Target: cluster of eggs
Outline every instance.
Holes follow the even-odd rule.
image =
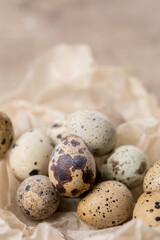
[[[57,123],[53,125],[59,141],[56,145],[41,129],[33,129],[26,132],[13,144],[9,157],[9,164],[12,171],[15,176],[22,181],[17,191],[17,203],[23,213],[35,220],[39,220],[47,218],[55,212],[59,206],[60,200],[59,196],[74,198],[81,197],[77,210],[77,214],[80,220],[91,226],[99,228],[103,228],[120,225],[131,218],[133,207],[133,197],[130,190],[142,184],[145,175],[144,186],[145,193],[139,199],[134,209],[133,216],[142,218],[149,225],[155,226],[159,220],[158,212],[160,193],[156,192],[159,185],[160,174],[156,172],[157,166],[152,168],[147,173],[148,167],[148,159],[144,152],[137,147],[129,145],[122,146],[115,149],[116,145],[116,130],[111,120],[103,114],[97,111],[86,110],[82,110],[68,115],[67,122],[67,134],[60,134],[57,129],[65,128]],[[1,113],[0,116],[0,158],[9,150],[13,140],[13,128],[10,120],[5,114]],[[100,177],[98,180],[95,157],[103,157],[106,156],[100,172]],[[154,219],[149,224],[152,214]],[[154,178],[152,174],[154,172],[157,177]]]

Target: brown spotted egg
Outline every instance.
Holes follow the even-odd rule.
[[[83,193],[92,187],[94,183],[96,175],[96,166],[94,158],[88,148],[84,141],[79,137],[75,135],[68,135],[60,140],[54,149],[51,156],[49,166],[49,176],[50,180],[53,184],[58,193],[64,196],[73,197],[79,197]]]
[[[13,127],[11,121],[7,115],[5,113],[1,112],[0,113],[0,157],[1,159],[4,155],[9,149],[12,143],[13,139],[14,132],[13,131]]]
[[[119,225],[123,223],[128,220],[131,216],[132,209],[133,203],[133,198],[131,193],[129,189],[123,184],[119,182],[115,181],[106,181],[98,184],[94,186],[92,190],[85,196],[80,201],[77,209],[77,213],[80,220],[89,225],[98,228],[105,228]]]
[[[133,218],[140,218],[148,225],[152,227],[160,226],[160,192],[156,191],[150,191],[143,193],[139,198],[135,206],[133,213]]]
[[[22,182],[19,187],[17,191],[17,203],[22,212],[29,217],[34,220],[40,220],[44,219],[48,217],[54,213],[58,207],[59,203],[59,198],[56,192],[55,191],[53,186],[48,177],[41,175],[35,175],[37,176],[33,176],[29,177]]]

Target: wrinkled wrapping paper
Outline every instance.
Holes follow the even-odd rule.
[[[113,121],[117,127],[118,137],[117,146],[125,144],[132,144],[138,146],[148,154],[150,167],[159,159],[160,153],[160,111],[155,97],[147,92],[139,81],[126,69],[114,67],[99,66],[93,58],[90,48],[85,45],[71,45],[61,44],[51,49],[33,62],[25,78],[17,89],[0,96],[0,109],[8,114],[12,120],[15,132],[15,141],[25,130],[35,127],[39,127],[43,129],[52,137],[51,126],[54,122],[59,122],[64,123],[64,132],[65,126],[65,120],[68,113],[81,109],[92,109],[100,111],[109,116]],[[14,239],[18,240],[23,239],[27,240],[31,239],[46,240],[60,240],[64,239],[69,240],[73,240],[90,239],[95,240],[99,239],[103,240],[142,239],[159,239],[160,233],[160,228],[150,228],[143,223],[140,219],[132,220],[117,227],[100,230],[90,227],[84,224],[77,219],[76,209],[79,199],[61,199],[61,205],[56,213],[46,220],[39,222],[35,222],[29,219],[22,214],[17,207],[15,196],[17,188],[20,183],[13,175],[10,170],[8,164],[9,152],[5,158],[0,161],[0,239]],[[135,199],[142,193],[142,185],[132,191]],[[102,163],[101,159],[97,159],[97,162]]]

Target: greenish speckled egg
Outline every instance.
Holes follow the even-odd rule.
[[[118,147],[111,156],[107,159],[106,160],[102,166],[101,171],[101,175],[103,180],[116,180],[121,182],[128,186],[130,188],[134,188],[140,185],[143,181],[143,179],[148,168],[148,159],[146,155],[142,150],[135,146],[129,145],[123,145],[125,146]]]

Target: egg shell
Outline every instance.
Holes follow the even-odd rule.
[[[52,140],[55,145],[64,137],[68,135],[66,124],[67,124],[65,120],[61,121],[57,121],[52,124],[47,130],[47,134]]]
[[[101,175],[103,180],[116,180],[122,182],[130,188],[134,188],[140,185],[143,181],[144,176],[148,168],[148,159],[146,155],[142,150],[135,146],[129,145],[125,145],[116,149],[112,155],[107,159],[106,160],[102,166],[101,171]]]
[[[30,176],[38,174],[47,175],[48,175],[48,167],[50,156],[52,152],[53,148],[53,144],[46,134],[40,129],[33,129],[24,133],[17,141],[13,146],[11,152],[10,151],[9,161],[10,167],[13,173],[18,179],[23,180]]]
[[[160,161],[157,162],[149,169],[144,178],[143,185],[143,187],[144,191],[148,191],[152,190],[151,191],[155,190],[160,191]]]
[[[128,220],[131,215],[132,208],[133,204],[133,198],[131,193],[129,189],[123,184],[116,181],[106,181],[98,184],[94,186],[92,190],[84,197],[83,197],[79,203],[77,210],[78,217],[85,223],[91,226],[99,228],[105,228],[119,225]]]
[[[32,219],[35,220],[40,220],[44,219],[48,217],[54,213],[58,207],[59,203],[59,197],[54,189],[54,188],[48,177],[41,175],[35,175],[37,176],[33,176],[29,177],[22,182],[18,188],[16,197],[17,199],[17,203],[22,212]]]
[[[134,208],[133,214],[133,218],[141,218],[147,225],[155,227],[160,225],[160,192],[156,191],[150,191],[143,193],[139,198]]]
[[[0,157],[1,159],[10,148],[13,141],[14,134],[13,127],[13,126],[10,119],[9,118],[5,113],[1,112],[0,113]]]
[[[93,156],[90,152],[87,146],[81,138],[77,136],[73,135],[69,135],[59,141],[54,149],[50,159],[49,168],[49,177],[51,181],[55,187],[58,193],[64,196],[73,197],[78,197],[84,192],[91,188],[94,183],[96,175],[96,166],[95,161]]]
[[[112,150],[113,150],[116,144],[116,131],[114,126],[112,122],[108,117],[101,113],[97,111],[87,110],[81,110],[68,115],[68,120],[67,118],[68,124],[68,130],[70,134],[74,134],[77,135],[83,139],[86,143],[90,149],[94,156],[101,156],[105,155]]]

